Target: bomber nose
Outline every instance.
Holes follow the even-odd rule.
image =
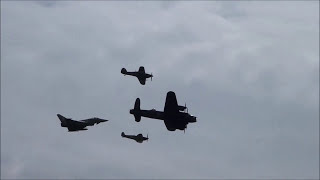
[[[196,118],[197,119],[195,116],[192,116],[191,120],[193,120],[190,122],[197,122]]]

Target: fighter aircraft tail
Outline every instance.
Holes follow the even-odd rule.
[[[65,120],[66,118],[60,114],[57,114],[58,117],[61,122],[61,123],[65,122]]]
[[[124,68],[122,68],[121,71],[122,74],[126,74],[127,72],[128,71]]]

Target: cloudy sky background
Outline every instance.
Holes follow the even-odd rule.
[[[245,2],[220,1],[206,2],[141,2],[67,1],[49,2],[1,1],[1,178],[211,178],[299,178],[304,179],[319,178],[319,1],[300,2],[296,1],[270,2],[265,1]],[[179,104],[187,103],[190,113],[198,117],[198,123],[189,124],[185,134],[181,131],[169,132],[162,121],[143,118],[139,124],[129,112],[138,96],[141,100],[141,108],[163,110],[166,93],[171,90],[176,93]],[[97,116],[111,121],[90,127],[88,131],[70,133],[60,126],[56,113],[75,119],[83,119]],[[122,67],[135,71],[141,65],[145,66],[146,72],[155,74],[153,80],[142,87],[136,78],[122,75],[120,71]],[[150,141],[140,144],[120,137],[122,131],[129,134],[148,133]]]

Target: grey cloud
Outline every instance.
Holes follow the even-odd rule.
[[[35,2],[1,2],[1,134],[1,178],[202,178],[318,178],[319,170],[319,94],[318,10],[314,7],[320,2],[224,2],[64,2],[58,1],[48,5]],[[135,98],[141,97],[141,108],[163,110],[166,93],[171,90],[175,91],[180,104],[187,103],[190,112],[198,117],[198,123],[189,124],[186,132],[168,132],[162,122],[143,118],[140,123],[136,123],[128,111],[133,107]],[[58,125],[57,112],[77,120],[94,116],[110,119],[107,123],[92,127],[87,132],[69,133]],[[135,78],[123,77],[120,73],[122,66],[135,71],[140,65],[145,65],[146,71],[155,74],[153,80],[142,87]],[[138,144],[119,137],[122,132],[149,134],[150,140],[146,143]]]

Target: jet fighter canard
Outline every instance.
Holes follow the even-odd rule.
[[[100,124],[98,123],[109,121],[105,119],[96,118],[96,117],[83,120],[75,121],[77,120],[72,120],[71,118],[67,118],[59,114],[57,114],[58,117],[61,122],[61,127],[67,127],[69,132],[74,131],[76,131],[89,130],[85,127],[89,126],[93,126],[95,124]]]
[[[141,143],[144,141],[149,139],[147,134],[147,137],[145,137],[141,134],[135,135],[126,135],[123,131],[121,134],[122,137],[135,140],[136,142]]]
[[[135,119],[136,122],[140,122],[141,118],[141,117],[145,117],[155,119],[163,120],[165,124],[167,129],[170,131],[174,131],[177,129],[181,130],[185,130],[187,128],[187,124],[196,122],[196,117],[191,115],[187,112],[183,112],[188,109],[187,108],[185,104],[185,106],[178,105],[175,93],[173,91],[169,91],[167,94],[164,109],[164,111],[158,111],[154,109],[150,110],[141,110],[140,107],[140,100],[138,97],[135,102],[134,109],[130,109],[130,114],[134,115]]]
[[[151,82],[152,80],[152,76],[153,78],[152,72],[151,74],[145,73],[145,70],[143,66],[140,66],[138,71],[133,72],[129,72],[124,68],[121,69],[121,73],[125,75],[128,75],[137,77],[140,83],[140,84],[145,85],[146,81],[147,78],[151,78]]]

